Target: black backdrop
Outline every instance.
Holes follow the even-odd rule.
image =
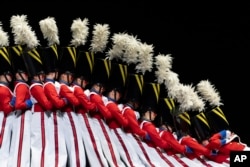
[[[232,129],[240,136],[242,141],[250,145],[250,132],[249,128],[250,123],[249,114],[249,84],[248,79],[250,47],[250,24],[249,5],[232,3],[222,4],[215,3],[211,4],[205,3],[170,3],[166,2],[158,3],[130,3],[126,1],[106,2],[87,1],[77,2],[26,2],[5,3],[5,5],[1,5],[0,17],[4,30],[9,32],[11,45],[13,43],[9,23],[11,16],[25,14],[30,24],[35,31],[42,46],[47,44],[43,41],[38,22],[48,16],[55,17],[59,29],[60,43],[63,47],[70,43],[71,37],[70,27],[74,19],[79,18],[88,18],[91,26],[96,23],[106,23],[110,25],[111,34],[121,32],[127,32],[134,35],[143,42],[154,45],[154,55],[163,54],[172,54],[173,60],[173,65],[172,70],[178,74],[181,83],[195,85],[201,80],[207,79],[212,82],[220,93],[224,105],[223,108]]]

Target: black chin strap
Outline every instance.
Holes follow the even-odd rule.
[[[9,74],[4,74],[5,79],[9,85],[11,82],[10,80],[9,82],[7,75]]]
[[[84,88],[83,83],[83,79],[81,79],[80,85],[83,89]]]
[[[43,83],[41,82],[43,82],[39,74],[38,75],[39,82]]]
[[[22,80],[25,81],[24,77],[22,76],[22,72],[19,71],[18,73]]]

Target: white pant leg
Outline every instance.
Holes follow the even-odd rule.
[[[87,116],[87,114],[78,114],[78,116],[80,124],[82,134],[82,138],[85,148],[89,164],[93,167],[100,167],[105,166],[103,167],[108,167],[108,163],[103,153],[100,141],[96,134],[94,132],[92,128],[93,126],[92,119]]]

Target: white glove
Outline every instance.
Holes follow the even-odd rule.
[[[139,120],[140,118],[140,113],[138,111],[134,111],[136,116],[136,119]]]

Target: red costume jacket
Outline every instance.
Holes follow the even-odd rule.
[[[108,120],[112,118],[112,114],[111,113],[107,108],[104,103],[102,99],[102,95],[100,95],[95,92],[90,92],[89,98],[91,102],[95,103],[96,106],[98,111],[94,111],[90,112],[90,116],[91,116],[98,119],[104,119]]]
[[[23,82],[15,82],[15,87],[13,93],[15,94],[16,98],[15,106],[15,110],[19,110],[24,111],[27,109],[27,106],[25,102],[26,100],[30,99],[29,85],[27,83]]]
[[[230,156],[230,152],[233,151],[244,151],[247,146],[246,144],[240,142],[239,136],[235,134],[231,135],[231,133],[230,131],[230,135],[221,135],[226,131],[221,131],[221,134],[220,132],[216,133],[209,138],[209,143],[206,147],[212,150],[217,150],[218,152],[218,153]]]
[[[119,108],[118,107],[117,103],[113,102],[114,101],[109,100],[106,105],[106,106],[111,113],[113,117],[112,119],[107,120],[107,122],[108,126],[112,129],[126,127],[128,125],[128,121],[122,114]]]
[[[83,88],[79,87],[81,86],[74,85],[73,88],[73,92],[75,96],[79,100],[80,104],[80,105],[75,108],[77,113],[81,113],[84,114],[90,111],[90,110],[94,110],[96,109],[96,105],[93,103],[89,101],[88,97],[84,92]]]
[[[34,83],[30,85],[30,93],[32,97],[36,100],[36,103],[34,105],[34,112],[41,112],[49,110],[51,110],[53,106],[51,102],[51,101],[48,100],[44,92],[43,85],[39,83]]]
[[[61,83],[60,88],[59,95],[64,98],[65,98],[70,102],[66,104],[67,105],[63,107],[62,110],[62,111],[67,112],[75,111],[73,110],[73,106],[76,107],[80,104],[80,103],[78,99],[74,94],[72,90],[70,90],[70,87],[65,84]]]
[[[124,117],[128,120],[128,126],[125,127],[124,130],[126,133],[131,133],[137,135],[141,138],[145,138],[146,134],[147,134],[146,131],[142,130],[139,125],[138,121],[136,117],[135,111],[129,106],[125,105],[123,105],[122,108],[122,113]]]
[[[10,105],[10,102],[13,96],[13,94],[11,90],[10,91],[9,87],[4,84],[1,84],[0,82],[0,93],[1,91],[0,96],[0,111],[3,111],[5,116],[6,116],[15,109],[14,108],[14,107]]]
[[[66,101],[62,99],[59,95],[59,88],[60,90],[59,84],[57,84],[58,86],[57,88],[56,85],[51,81],[49,81],[47,82],[43,85],[45,95],[46,95],[49,100],[53,105],[53,111],[58,110],[62,108],[66,105]]]
[[[166,142],[168,141],[163,140],[160,136],[157,130],[157,129],[153,123],[149,121],[144,120],[140,122],[140,128],[144,130],[149,134],[150,138],[150,140],[145,140],[145,141],[149,146],[157,148],[158,147],[165,150],[171,149],[171,146]]]
[[[166,153],[169,155],[175,154],[178,153],[184,154],[186,150],[185,145],[181,145],[178,141],[173,135],[172,133],[166,130],[159,130],[159,133],[160,137],[168,143],[169,143],[170,147],[169,149],[165,149]]]

